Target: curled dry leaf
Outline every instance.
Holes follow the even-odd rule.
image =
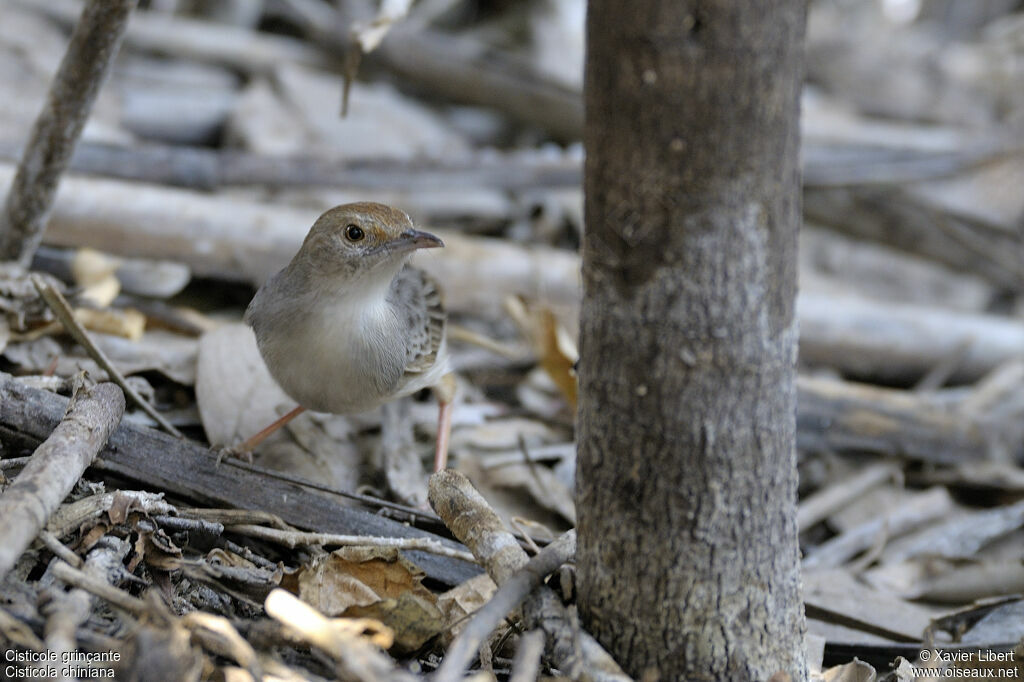
[[[849,663],[827,669],[817,678],[823,682],[874,682],[877,678],[876,672],[874,668],[868,664],[858,660],[855,660]]]
[[[367,641],[382,648],[390,648],[393,643],[393,635],[389,629],[380,622],[369,619],[326,618],[316,609],[283,589],[275,589],[268,594],[264,604],[268,615],[290,628],[299,636],[332,654],[337,647],[350,645],[356,638]]]
[[[145,557],[145,562],[149,567],[160,570],[169,571],[181,568],[182,562],[182,551],[161,528],[157,528],[153,530],[140,530],[140,539],[135,548]]]
[[[513,297],[506,300],[505,309],[533,345],[541,366],[558,388],[571,407],[575,409],[578,398],[578,387],[575,366],[579,356],[577,347],[572,337],[550,308],[542,307],[531,310],[520,297]]]
[[[421,584],[423,573],[394,549],[349,547],[337,550],[329,555],[315,559],[311,565],[303,568],[298,575],[299,598],[329,616],[367,617],[379,620],[394,631],[396,645],[403,651],[414,651],[443,629],[444,621],[433,594]]]
[[[446,637],[453,638],[459,634],[468,621],[467,616],[471,615],[491,599],[497,589],[496,583],[485,572],[465,581],[448,591],[438,596],[438,605],[444,617]]]

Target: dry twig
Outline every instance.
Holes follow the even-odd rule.
[[[571,530],[551,543],[505,580],[489,601],[477,611],[449,648],[441,666],[433,678],[435,682],[454,682],[458,680],[490,633],[535,589],[543,583],[545,577],[573,558],[575,551],[575,531]]]
[[[430,480],[430,502],[454,535],[467,545],[500,587],[529,561],[512,534],[505,529],[500,519],[466,477],[457,471],[449,469],[434,474]],[[552,589],[541,586],[529,597],[523,609],[527,628],[541,628],[547,635],[549,654],[564,674],[574,678],[586,675],[595,680],[629,680],[605,650],[587,633],[578,631],[573,625],[573,619]],[[464,664],[456,660],[443,674],[457,680]]]
[[[117,386],[105,382],[90,389],[84,388],[77,394],[65,416],[43,444],[37,448],[30,461],[11,485],[0,495],[0,518],[5,519],[0,534],[0,577],[5,575],[47,522],[49,517],[71,490],[119,423],[124,410],[124,396]]]
[[[117,384],[132,401],[159,424],[161,428],[178,438],[185,437],[172,425],[146,400],[128,383],[123,375],[110,361],[103,352],[91,339],[75,318],[74,314],[67,302],[59,291],[41,278],[33,276],[33,282],[41,296],[67,331],[107,373],[112,381]]]
[[[284,530],[255,525],[246,524],[230,526],[226,530],[244,535],[276,543],[291,548],[315,545],[332,545],[392,548],[402,550],[418,550],[442,556],[455,558],[474,563],[475,559],[471,553],[446,546],[435,540],[428,538],[407,538],[375,537],[321,533],[312,533],[290,530]]]

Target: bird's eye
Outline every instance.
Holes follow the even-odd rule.
[[[352,224],[346,226],[345,231],[345,235],[348,240],[355,242],[363,239],[365,235],[364,231],[359,226]]]

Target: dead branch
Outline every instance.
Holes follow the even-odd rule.
[[[134,509],[149,515],[170,514],[176,511],[175,507],[164,500],[163,494],[145,491],[117,490],[119,491],[101,493],[82,498],[71,503],[62,505],[51,515],[47,523],[46,532],[50,533],[56,538],[62,538],[77,530],[85,524],[106,514],[116,506]]]
[[[511,579],[529,560],[510,532],[505,529],[500,519],[466,477],[457,471],[447,469],[434,474],[430,479],[429,494],[431,505],[456,537],[465,543],[484,566],[488,573],[500,587]],[[574,679],[585,674],[595,680],[629,680],[608,654],[591,636],[572,625],[573,619],[551,588],[541,587],[530,594],[523,608],[527,629],[541,628],[547,636],[547,650],[563,673]],[[464,664],[456,661],[450,674],[457,680]]]
[[[913,497],[905,504],[889,512],[875,517],[835,537],[811,550],[803,561],[803,570],[830,568],[838,566],[862,552],[882,541],[895,537],[942,517],[953,509],[954,504],[946,488],[935,487]]]
[[[428,538],[397,538],[331,534],[323,533],[308,533],[271,528],[248,524],[241,524],[227,527],[229,531],[283,545],[290,548],[319,545],[331,545],[391,548],[405,550],[419,550],[434,554],[456,558],[470,562],[474,561],[473,555],[465,551],[455,549]]]
[[[103,471],[112,472],[151,487],[206,504],[270,511],[297,527],[325,533],[432,538],[454,548],[460,548],[456,543],[363,510],[345,506],[332,495],[275,477],[275,473],[233,461],[216,466],[216,455],[196,443],[178,439],[149,428],[124,423],[117,428],[93,466]],[[0,373],[0,435],[14,439],[43,440],[60,420],[68,399],[43,391],[25,387],[8,375]],[[411,551],[406,554],[432,578],[454,585],[478,573],[478,567],[456,559],[436,556],[418,551]]]
[[[852,296],[823,295],[807,291],[798,296],[797,311],[800,321],[800,356],[803,363],[832,367],[851,375],[891,381],[917,380],[936,366],[948,362],[949,358],[960,358],[959,362],[951,374],[955,381],[972,381],[1007,361],[1024,356],[1024,323],[1010,318],[993,315],[962,313],[939,308],[879,301]]]
[[[93,599],[87,591],[79,588],[66,592],[58,592],[54,601],[48,603],[45,608],[48,613],[46,632],[46,643],[48,649],[62,655],[77,649],[76,631],[92,616]],[[119,538],[109,535],[99,541],[89,552],[82,573],[96,580],[112,585],[123,577],[123,560],[130,547],[129,543]],[[58,561],[54,566],[62,566],[67,565]]]
[[[371,190],[427,190],[435,188],[466,187],[512,191],[535,191],[580,188],[582,180],[582,163],[572,155],[553,160],[546,154],[500,154],[474,155],[461,159],[351,161],[310,156],[271,156],[237,150],[151,143],[129,147],[98,142],[81,141],[77,146],[67,169],[79,173],[194,189],[211,190],[228,186],[258,185],[276,188],[321,186]],[[862,185],[877,188],[881,185],[938,179],[958,175],[1021,150],[1007,151],[1005,140],[997,144],[979,144],[960,151],[940,152],[913,150],[849,150],[811,142],[805,143],[803,177],[804,189],[836,188]],[[0,139],[0,159],[15,161],[21,148],[20,141]]]
[[[258,185],[277,188],[322,186],[350,190],[401,191],[460,188],[499,189],[509,191],[531,190],[536,191],[580,187],[581,169],[579,159],[567,157],[554,160],[542,155],[474,155],[459,159],[416,160],[412,161],[368,160],[351,161],[302,156],[275,157],[236,150],[216,150],[202,147],[150,144],[128,147],[82,141],[72,157],[69,168],[73,172],[202,190],[210,190],[228,186]],[[0,140],[0,159],[15,160],[21,146],[14,140]]]
[[[573,558],[575,551],[575,531],[571,530],[545,547],[542,551],[505,579],[491,599],[474,614],[469,622],[448,649],[441,666],[434,676],[434,682],[457,682],[473,659],[481,645],[506,616],[517,608],[533,590],[540,586],[548,575]],[[504,568],[494,567],[497,571],[504,572]]]
[[[851,236],[881,243],[940,262],[957,271],[972,273],[998,286],[1017,292],[1024,290],[1024,238],[1021,231],[990,224],[978,218],[955,214],[916,197],[904,188],[856,187],[808,190],[804,195],[804,213],[807,220]]]
[[[991,459],[1000,460],[1013,456],[1021,447],[1010,424],[1005,426],[931,405],[920,396],[910,392],[840,381],[798,377],[797,437],[799,449],[807,451],[855,451],[900,456],[927,462],[949,464]]]
[[[898,470],[895,464],[884,462],[867,467],[850,478],[841,480],[830,486],[818,491],[799,502],[797,518],[798,527],[802,532],[843,508],[880,484],[897,476]]]
[[[5,519],[0,531],[0,577],[6,575],[21,554],[29,545],[96,456],[120,421],[125,405],[123,393],[116,385],[105,383],[90,389],[81,389],[63,418],[55,409],[54,419],[40,429],[40,435],[49,434],[19,476],[0,496],[0,518]],[[5,394],[0,411],[16,410]],[[50,434],[50,428],[58,421]]]
[[[295,63],[316,67],[329,66],[330,60],[325,57],[322,51],[291,38],[266,34],[235,26],[151,12],[137,12],[125,37],[126,44],[135,49],[153,52],[179,57],[222,64],[245,73],[269,72],[282,63]],[[82,3],[75,0],[50,0],[44,3],[15,0],[64,23],[72,21]]]
[[[118,255],[146,256],[186,263],[199,275],[260,283],[290,261],[318,212],[234,199],[215,198],[194,192],[106,180],[68,178],[63,184],[46,236],[48,243],[67,246],[84,245]],[[506,297],[515,294],[561,306],[575,304],[580,287],[577,255],[564,250],[541,246],[526,248],[497,239],[467,237],[450,231],[437,230],[447,247],[416,262],[444,285],[446,307],[454,311],[484,311],[494,313]],[[0,185],[9,177],[0,164]]]
[[[122,609],[135,616],[142,616],[151,610],[144,600],[135,597],[115,587],[105,580],[94,576],[87,572],[72,567],[62,562],[56,562],[51,569],[56,578],[68,584],[102,598],[117,607]]]
[[[120,45],[130,14],[137,0],[90,0],[84,7],[71,37],[70,43],[49,91],[46,104],[37,119],[0,215],[0,260],[16,260],[26,268],[42,237],[59,181]]]
[[[538,679],[539,675],[540,661],[544,646],[544,633],[538,630],[533,630],[524,634],[520,637],[519,644],[512,666],[512,672],[509,677],[509,682],[531,682]]]
[[[483,51],[482,47],[465,40],[426,29],[392,31],[377,50],[366,58],[371,63],[376,55],[392,71],[437,95],[459,102],[495,108],[520,121],[537,126],[564,140],[580,139],[583,125],[583,101],[580,93],[552,81],[523,62],[492,50]]]

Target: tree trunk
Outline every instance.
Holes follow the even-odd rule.
[[[781,0],[767,5],[739,0],[591,0],[587,16],[586,119],[586,232],[583,248],[584,299],[581,320],[578,504],[580,606],[587,626],[633,676],[696,680],[765,680],[782,670],[794,680],[806,679],[795,503],[796,246],[799,223],[798,115],[805,0]]]

